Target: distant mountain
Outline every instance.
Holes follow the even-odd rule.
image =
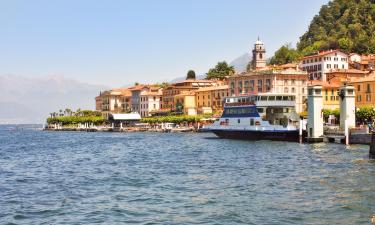
[[[94,97],[98,95],[101,90],[108,89],[108,87],[89,84],[73,80],[66,79],[62,77],[25,78],[27,77],[6,75],[8,76],[0,76],[0,123],[43,123],[50,112],[58,111],[60,109],[69,108],[75,110],[78,108],[85,109],[95,109],[95,101]]]
[[[249,53],[246,53],[241,56],[233,60],[230,64],[230,65],[234,67],[236,72],[238,73],[245,72],[246,70],[246,68],[249,62],[251,61],[252,57]]]

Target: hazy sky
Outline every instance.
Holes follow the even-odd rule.
[[[16,75],[35,77],[57,75],[92,83],[119,86],[137,81],[142,82],[167,81],[177,77],[185,76],[187,70],[194,69],[197,74],[204,74],[220,60],[230,61],[250,50],[259,35],[266,45],[268,58],[281,45],[288,42],[296,43],[298,39],[306,30],[310,21],[318,12],[322,4],[326,4],[328,0],[303,1],[299,0],[265,0],[261,1],[241,0],[135,0],[131,1],[121,0],[104,0],[100,1],[88,0],[1,0],[0,5],[0,75]]]

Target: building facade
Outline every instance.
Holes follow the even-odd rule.
[[[106,118],[108,118],[109,114],[114,113],[127,113],[131,111],[131,93],[128,89],[122,88],[118,88],[120,89],[114,89],[106,91],[100,93],[100,95],[95,98],[96,102],[96,110],[101,111]]]
[[[179,94],[197,90],[202,87],[211,87],[217,85],[218,85],[218,81],[208,80],[186,80],[184,81],[172,84],[163,89],[163,95],[161,108],[165,111],[171,111],[176,110],[176,107],[174,97]]]
[[[140,97],[140,113],[141,117],[150,117],[152,112],[158,111],[161,109],[162,97],[162,88],[150,88],[150,90],[141,92]]]
[[[301,112],[306,110],[307,82],[308,78],[306,72],[298,70],[290,69],[286,69],[288,70],[276,71],[273,70],[269,71],[253,72],[241,74],[234,75],[229,78],[229,95],[232,96],[248,95],[267,92],[274,93],[288,93],[292,94],[296,96],[296,113]]]
[[[354,86],[356,95],[355,98],[356,98],[355,103],[356,107],[367,106],[375,106],[375,74],[373,74],[367,77],[354,80],[349,83]]]
[[[177,110],[177,111],[181,111],[184,115],[187,115],[192,116],[197,114],[197,111],[195,99],[195,92],[193,91],[182,91],[181,93],[174,96],[174,103],[172,103],[176,106]]]
[[[197,90],[195,92],[196,99],[197,109],[198,114],[203,114],[207,113],[220,112],[223,110],[223,106],[224,98],[229,96],[229,86],[227,85],[219,85],[221,86],[208,87],[200,88]]]
[[[309,80],[317,80],[326,81],[326,73],[330,71],[334,71],[340,69],[348,69],[348,55],[338,50],[331,50],[327,51],[319,52],[316,54],[304,57],[300,64],[300,68],[305,71],[307,71],[309,76]]]

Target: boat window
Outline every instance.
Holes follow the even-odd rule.
[[[250,120],[250,125],[253,126],[254,126],[254,119],[252,117]]]
[[[238,123],[240,123],[240,119],[238,119]]]
[[[257,108],[258,113],[263,113],[264,111],[264,109],[262,108]]]
[[[263,101],[267,101],[267,96],[261,96],[261,100]]]
[[[275,100],[275,96],[269,96],[268,99],[270,101],[274,101]]]
[[[276,100],[281,101],[282,100],[282,96],[276,96]]]

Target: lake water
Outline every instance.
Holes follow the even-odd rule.
[[[32,129],[14,129],[10,126],[0,126],[0,224],[92,224],[96,223],[113,224],[296,224],[370,224],[370,219],[375,212],[375,161],[368,160],[368,146],[349,146],[330,144],[303,145],[296,143],[290,143],[263,141],[254,142],[217,139],[211,134],[189,133],[185,134],[52,132],[37,131]]]

